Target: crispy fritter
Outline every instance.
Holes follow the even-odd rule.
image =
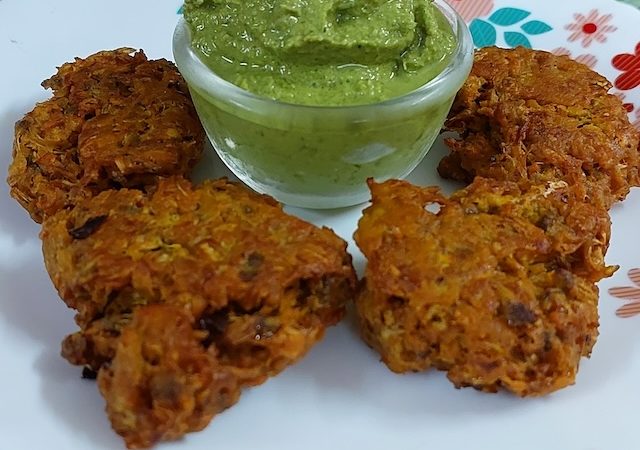
[[[41,234],[46,266],[61,297],[68,306],[78,311],[76,320],[81,330],[63,342],[63,356],[73,364],[86,365],[99,372],[99,380],[120,379],[109,388],[103,388],[114,427],[132,443],[177,436],[202,424],[216,407],[200,418],[190,416],[181,405],[176,411],[164,408],[163,432],[150,439],[153,431],[145,426],[156,426],[155,411],[137,410],[138,402],[127,403],[131,392],[143,393],[152,388],[144,384],[156,370],[144,365],[139,370],[142,381],[127,386],[127,369],[141,354],[135,340],[155,340],[153,327],[163,330],[162,319],[154,326],[155,314],[139,312],[148,305],[165,305],[182,310],[191,330],[179,344],[161,341],[158,346],[193,345],[187,341],[197,339],[208,355],[215,355],[215,364],[242,386],[256,385],[298,360],[321,338],[326,327],[337,323],[344,315],[346,302],[353,298],[356,278],[345,243],[327,228],[321,229],[284,213],[277,201],[225,180],[209,181],[197,187],[184,179],[172,178],[160,181],[155,192],[150,194],[130,189],[104,192],[46,220]],[[142,417],[133,427],[126,417],[138,415]],[[175,361],[160,361],[160,366],[177,367]]]
[[[612,87],[607,80],[585,66],[566,57],[524,48],[503,49],[493,48],[478,49],[470,76],[457,96],[445,126],[447,130],[459,133],[459,138],[446,140],[452,152],[442,160],[438,170],[443,177],[469,182],[476,176],[508,181],[540,183],[562,180],[581,189],[583,199],[607,208],[616,201],[624,199],[631,187],[639,184],[638,133],[630,123],[620,100],[607,92]]]
[[[53,97],[37,106],[16,124],[13,157],[8,178],[12,196],[27,210],[36,222],[41,222],[44,218],[106,189],[124,187],[143,187],[154,184],[159,176],[185,175],[201,157],[204,141],[204,134],[191,101],[185,81],[171,62],[162,59],[149,61],[143,52],[124,48],[119,50],[99,52],[87,58],[64,64],[52,78],[43,82],[43,87],[53,89]]]
[[[612,274],[616,268],[604,266],[604,257],[609,241],[610,222],[605,210],[592,205],[575,201],[576,194],[564,182],[522,190],[517,184],[478,178],[470,186],[447,199],[435,187],[420,188],[401,181],[391,181],[381,184],[370,183],[374,199],[359,223],[354,239],[368,260],[363,287],[355,303],[364,340],[382,354],[382,360],[395,372],[420,371],[433,367],[445,371],[456,387],[470,386],[493,393],[501,387],[521,396],[542,395],[573,384],[581,356],[589,356],[598,334],[597,281]]]
[[[235,377],[221,365],[216,356],[214,345],[206,349],[203,345],[208,332],[194,330],[189,313],[184,308],[168,305],[150,305],[133,310],[131,322],[124,328],[111,364],[99,371],[98,382],[99,388],[107,403],[107,412],[115,430],[123,437],[129,448],[145,448],[160,440],[175,439],[188,432],[201,430],[210,422],[213,416],[234,404],[240,395],[240,390]]]

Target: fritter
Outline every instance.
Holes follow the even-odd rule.
[[[235,403],[241,393],[236,378],[217,361],[214,345],[206,349],[203,345],[207,332],[193,329],[192,319],[184,308],[168,305],[152,305],[138,308],[132,313],[133,320],[124,328],[111,364],[99,372],[98,384],[107,404],[107,413],[116,431],[123,436],[128,448],[145,448],[157,441],[175,439],[190,431],[202,430],[215,415]]]
[[[394,372],[422,371],[432,367],[446,371],[456,387],[470,386],[491,393],[503,388],[520,396],[535,396],[549,393],[573,383],[582,356],[589,356],[598,334],[598,280],[611,275],[617,269],[603,264],[609,240],[610,222],[605,210],[590,204],[578,202],[572,188],[561,182],[523,190],[518,184],[478,178],[469,186],[447,199],[435,187],[421,188],[402,181],[389,181],[382,184],[370,183],[373,197],[371,206],[366,209],[355,234],[355,240],[368,260],[363,287],[356,300],[356,308],[364,340],[380,353],[384,362]]]
[[[612,87],[607,80],[587,67],[566,57],[524,48],[504,49],[491,47],[478,50],[470,76],[456,97],[445,128],[458,133],[460,138],[446,140],[452,152],[442,160],[438,169],[443,177],[469,182],[476,176],[508,181],[540,183],[561,180],[577,187],[584,200],[608,208],[616,201],[624,199],[631,187],[639,184],[638,133],[630,123],[620,100],[607,92]]]
[[[104,51],[62,66],[53,77],[43,82],[43,87],[53,90],[53,97],[39,104],[16,124],[12,163],[9,168],[8,182],[11,188],[11,195],[39,222],[61,209],[69,208],[82,199],[90,197],[106,189],[124,187],[143,187],[154,184],[159,176],[185,175],[200,158],[204,143],[204,133],[196,114],[185,82],[173,64],[165,59],[149,61],[143,52],[123,48],[112,51]]]
[[[327,228],[321,229],[284,213],[277,201],[225,180],[209,181],[194,188],[189,181],[177,177],[161,180],[153,194],[131,189],[106,191],[46,219],[41,234],[46,267],[61,297],[68,306],[77,310],[76,320],[81,329],[63,342],[63,356],[73,364],[86,365],[97,371],[114,429],[125,437],[129,445],[150,445],[152,441],[198,429],[216,411],[236,397],[232,388],[225,398],[207,411],[180,402],[176,409],[162,407],[160,412],[131,398],[155,389],[149,384],[157,371],[138,342],[158,342],[158,349],[178,346],[195,359],[193,364],[171,360],[171,351],[159,351],[159,367],[168,367],[188,402],[200,388],[188,384],[210,378],[209,373],[181,374],[183,367],[218,367],[240,387],[259,384],[301,358],[322,336],[325,328],[338,322],[345,314],[345,303],[354,297],[356,278],[344,241]],[[165,313],[142,313],[151,304],[181,309],[183,322],[175,341],[162,341]],[[162,433],[152,434],[158,423],[157,414],[162,415]],[[215,386],[201,395],[213,395],[219,391]],[[196,352],[194,342],[198,341],[203,353]],[[128,370],[137,371],[136,377],[128,376]]]

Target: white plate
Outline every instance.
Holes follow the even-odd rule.
[[[626,271],[640,265],[640,240],[636,229],[640,219],[640,191],[634,190],[625,202],[612,208],[614,227],[608,262],[622,265],[614,277],[601,283],[601,334],[591,359],[583,362],[576,385],[544,398],[522,400],[506,394],[486,395],[469,389],[456,391],[441,372],[399,376],[391,373],[359,339],[350,321],[329,330],[325,339],[300,363],[262,386],[246,391],[237,405],[216,418],[205,431],[192,434],[174,444],[162,444],[159,448],[292,450],[345,449],[410,449],[573,450],[635,449],[640,447],[634,431],[638,427],[640,391],[640,315],[634,315],[633,300],[616,299],[607,292],[611,287],[633,286]],[[43,266],[37,227],[10,197],[5,183],[0,184],[0,450],[72,450],[124,448],[121,439],[111,431],[95,383],[80,379],[80,371],[59,357],[60,340],[75,329],[73,315],[57,297]],[[62,62],[103,49],[127,46],[144,48],[151,58],[170,57],[170,41],[180,0],[93,1],[81,0],[0,0],[0,144],[0,173],[5,173],[9,162],[14,122],[49,94],[38,87]],[[611,0],[495,0],[453,0],[471,21],[474,15],[496,30],[498,44],[505,45],[505,31],[526,35],[533,48],[564,49],[584,59],[612,80],[623,74],[610,63],[615,54],[632,53],[640,38],[640,11]],[[350,238],[362,208],[329,211],[290,210],[313,223],[328,225],[350,242],[359,271],[365,263]],[[445,150],[439,143],[409,179],[419,184],[443,184],[433,168]],[[626,102],[633,105],[632,120],[640,122],[640,86],[624,92]],[[228,174],[211,151],[198,173]],[[505,6],[530,12],[524,19],[508,24],[525,13],[494,13]],[[616,310],[627,304],[626,313],[627,319],[616,316]],[[640,298],[639,291],[625,290],[623,296]],[[548,31],[539,23],[522,26],[535,19],[553,28]],[[600,41],[579,30],[597,31]],[[572,29],[579,31],[571,42]]]

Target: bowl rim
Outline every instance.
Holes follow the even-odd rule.
[[[291,103],[255,94],[224,79],[211,70],[200,58],[191,46],[190,29],[185,19],[181,16],[174,31],[172,44],[174,57],[177,66],[189,85],[218,98],[222,98],[239,106],[245,106],[253,108],[271,108],[276,107],[306,110],[337,110],[354,112],[360,109],[367,109],[373,106],[393,108],[420,104],[441,102],[450,97],[461,87],[471,70],[474,48],[472,36],[466,23],[457,11],[445,0],[433,0],[434,4],[441,10],[454,30],[457,40],[457,44],[448,65],[436,76],[423,85],[405,94],[378,102],[352,105],[312,105]]]

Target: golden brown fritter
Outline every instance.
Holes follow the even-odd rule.
[[[605,266],[604,257],[609,241],[610,221],[604,209],[575,201],[575,193],[564,183],[549,184],[524,191],[516,184],[478,178],[470,186],[447,199],[435,187],[421,188],[402,181],[391,181],[381,184],[370,183],[374,199],[359,223],[354,239],[368,260],[363,287],[355,303],[364,340],[382,354],[382,360],[395,372],[420,371],[433,367],[445,371],[456,387],[471,386],[484,391],[494,392],[501,387],[521,396],[543,395],[573,383],[582,356],[589,356],[598,334],[597,281],[612,274],[615,268]]]
[[[127,187],[143,187],[155,183],[158,176],[185,175],[201,157],[204,141],[204,133],[196,114],[185,82],[173,64],[163,59],[149,61],[141,50],[123,49],[100,52],[87,58],[64,64],[52,78],[43,82],[43,87],[53,89],[53,97],[37,106],[16,124],[13,157],[8,178],[12,196],[39,222],[61,209],[72,207],[76,202],[110,188]]]
[[[193,332],[179,331],[191,336],[178,343],[160,342],[159,346],[185,345],[197,338],[203,351],[215,356],[215,364],[242,386],[256,385],[298,360],[321,338],[326,327],[337,323],[344,315],[346,302],[353,297],[356,279],[345,242],[328,229],[321,229],[284,213],[277,202],[226,180],[208,181],[194,188],[188,180],[173,178],[160,181],[154,194],[128,189],[107,191],[44,220],[42,235],[46,267],[61,297],[68,306],[78,311],[76,320],[81,330],[63,342],[63,356],[73,364],[86,365],[97,371],[99,380],[119,379],[109,388],[101,381],[114,427],[130,442],[149,442],[152,431],[146,424],[156,426],[155,410],[137,410],[138,401],[129,404],[131,391],[140,395],[152,388],[144,384],[155,371],[140,360],[141,367],[132,366],[142,352],[135,342],[156,339],[152,327],[158,327],[159,334],[164,326],[161,320],[153,324],[155,314],[138,317],[145,305],[165,305],[181,309]],[[191,411],[181,406],[175,411],[162,407],[165,430],[152,439],[177,436],[209,419],[190,417]],[[142,381],[126,386],[127,370],[138,371]],[[160,366],[184,367],[170,360],[160,362]],[[140,414],[142,418],[133,425],[126,417]],[[202,355],[189,351],[199,362]]]
[[[630,123],[620,100],[607,92],[612,87],[605,78],[565,56],[555,56],[550,53],[522,48],[504,49],[492,47],[478,50],[470,76],[457,96],[446,124],[446,129],[459,133],[459,138],[446,140],[452,152],[440,162],[439,171],[443,177],[469,182],[476,176],[508,181],[541,183],[562,180],[581,189],[580,193],[585,200],[608,208],[614,202],[625,198],[631,186],[639,185],[638,133]]]
[[[194,330],[191,316],[184,308],[167,305],[152,305],[138,308],[132,313],[133,319],[123,330],[112,363],[99,372],[98,384],[107,404],[107,412],[114,428],[124,439],[129,448],[146,448],[158,441],[175,439],[191,431],[198,431],[206,427],[213,417],[236,402],[241,392],[234,376],[218,362],[213,345],[207,349],[202,345],[208,332]]]

